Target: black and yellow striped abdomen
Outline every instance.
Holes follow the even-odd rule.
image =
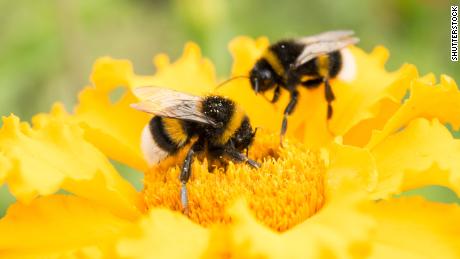
[[[338,73],[339,73],[342,66],[342,59],[341,54],[339,51],[335,51],[327,54],[318,56],[315,61],[318,73],[319,76],[325,78],[332,78],[336,77]]]
[[[188,130],[187,122],[177,119],[155,116],[150,120],[149,126],[150,132],[156,144],[162,149],[170,154],[175,153],[188,142],[190,138]]]
[[[300,81],[307,86],[311,85],[312,86],[317,84],[322,83],[322,79],[326,78],[331,79],[336,77],[339,73],[342,67],[342,55],[339,51],[335,51],[327,54],[321,55],[311,60],[298,68],[298,72],[300,77]]]

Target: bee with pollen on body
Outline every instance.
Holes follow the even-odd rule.
[[[186,185],[191,175],[191,163],[196,154],[206,151],[213,158],[221,160],[226,158],[236,162],[244,162],[255,168],[260,167],[259,163],[247,157],[243,152],[248,149],[253,141],[256,131],[252,129],[248,116],[233,100],[215,95],[210,95],[203,97],[196,96],[159,87],[140,87],[133,89],[134,94],[142,101],[131,105],[135,109],[155,115],[144,129],[142,135],[141,148],[150,166],[155,164],[168,156],[176,153],[194,139],[194,141],[187,153],[181,169],[180,177],[181,185],[181,201],[184,211],[188,211],[188,202]]]

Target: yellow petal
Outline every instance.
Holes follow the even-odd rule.
[[[0,150],[0,186],[4,182],[7,176],[7,172],[11,170],[12,165],[10,161],[8,159],[3,153],[4,152]]]
[[[389,98],[385,98],[379,102],[375,105],[376,110],[375,112],[376,116],[362,121],[358,123],[354,126],[343,136],[343,140],[344,144],[356,146],[363,147],[370,141],[373,131],[376,130],[382,129],[387,121],[388,121],[399,108],[401,104]]]
[[[380,46],[375,48],[372,52],[368,54],[356,47],[350,49],[356,61],[357,67],[357,75],[355,79],[349,83],[343,81],[337,80],[333,87],[336,99],[333,103],[334,115],[330,123],[330,129],[337,135],[343,135],[359,122],[377,116],[380,111],[379,106],[380,102],[385,99],[389,99],[398,102],[404,95],[408,87],[411,80],[417,76],[416,68],[412,65],[405,65],[395,72],[388,72],[383,68],[389,55],[388,50]]]
[[[85,129],[85,138],[96,146],[105,154],[109,157],[142,171],[146,169],[147,165],[143,157],[140,147],[140,133],[148,121],[150,116],[130,108],[129,104],[137,102],[137,100],[129,90],[134,76],[130,62],[123,60],[114,60],[110,58],[102,58],[97,60],[93,68],[92,79],[95,87],[87,87],[79,93],[79,103],[75,109],[75,115],[73,119],[82,124]],[[120,99],[114,103],[112,103],[109,96],[119,86],[125,91]]]
[[[215,235],[211,241],[207,257],[214,258],[220,255],[238,258],[358,258],[367,256],[370,251],[370,243],[368,242],[373,223],[372,219],[358,211],[358,205],[363,198],[362,194],[356,195],[342,189],[341,197],[333,200],[314,216],[295,227],[281,234],[273,231],[257,222],[244,202],[239,202],[231,208],[230,213],[233,221],[229,228],[230,233],[226,235]]]
[[[116,172],[105,156],[83,138],[81,129],[75,126],[68,125],[56,120],[50,120],[45,124],[39,125],[36,129],[32,129],[25,123],[20,123],[18,118],[13,115],[3,118],[3,126],[0,130],[0,152],[1,156],[0,163],[1,175],[6,175],[6,180],[14,196],[21,201],[29,202],[38,195],[47,195],[57,192],[60,188],[103,204],[117,214],[131,218],[137,215],[138,195],[133,187]]]
[[[171,65],[167,56],[163,54],[158,55],[154,59],[157,71],[151,79],[141,81],[139,79],[137,85],[151,85],[165,87],[196,95],[202,95],[211,92],[216,85],[215,68],[211,61],[202,57],[199,46],[194,43],[186,43],[182,56]]]
[[[98,205],[85,199],[72,196],[53,195],[46,197],[38,198],[28,205],[17,203],[9,208],[5,217],[0,220],[0,257],[5,258],[82,258],[97,258],[103,255],[109,256],[113,251],[114,242],[133,224],[128,221],[117,217]]]
[[[460,217],[460,207],[456,204],[444,204],[428,202],[418,197],[395,199],[369,204],[364,207],[364,211],[373,217],[377,222],[373,240],[375,244],[371,258],[460,258],[460,240],[458,236],[460,232],[460,225],[458,221]]]
[[[98,59],[95,63],[91,77],[94,87],[88,86],[79,94],[79,103],[75,109],[75,115],[71,117],[85,127],[85,137],[105,154],[111,158],[126,164],[141,171],[145,171],[147,166],[140,148],[140,137],[142,129],[148,122],[150,115],[132,109],[129,105],[138,101],[130,91],[132,87],[151,85],[170,88],[198,95],[210,92],[216,84],[214,68],[209,60],[202,58],[199,48],[196,44],[190,43],[185,46],[183,56],[171,65],[166,55],[158,55],[155,59],[157,74],[150,76],[135,75],[130,61],[124,60],[115,60],[107,57]],[[125,90],[121,98],[115,102],[111,101],[110,94],[118,88]]]
[[[248,37],[240,36],[232,40],[229,44],[229,49],[231,53],[233,58],[233,62],[231,74],[233,78],[233,76],[247,75],[254,65],[256,60],[262,55],[264,50],[269,46],[269,40],[265,37],[261,37],[255,40]]]
[[[419,80],[424,82],[425,84],[429,84],[434,85],[436,82],[436,77],[433,73],[429,73],[419,78]]]
[[[150,212],[148,216],[139,222],[136,229],[128,236],[120,240],[117,246],[118,254],[123,257],[136,258],[199,258],[207,248],[209,240],[209,231],[206,229],[192,222],[185,216],[176,212],[172,212],[164,209],[155,209]]]
[[[121,86],[131,86],[130,82],[134,74],[132,65],[129,60],[116,60],[109,57],[102,57],[98,58],[93,66],[93,70],[91,76],[91,81],[97,89],[102,92],[107,93],[111,91],[115,88]]]
[[[387,122],[381,131],[375,132],[367,146],[368,148],[372,148],[379,143],[389,135],[405,126],[412,120],[419,117],[430,119],[437,118],[443,123],[450,123],[454,129],[459,129],[460,125],[460,92],[454,80],[445,75],[441,77],[440,84],[433,86],[428,77],[420,80],[415,80],[411,88],[411,93],[410,97],[392,117]]]
[[[377,184],[378,174],[374,158],[368,150],[357,147],[337,144],[335,143],[330,145],[328,149],[330,162],[327,171],[327,178],[328,188],[336,189],[347,179],[354,179],[355,183],[359,185],[361,189],[369,191],[374,190]]]
[[[452,188],[459,196],[460,192],[460,152],[460,140],[454,139],[449,131],[437,120],[430,121],[423,119],[418,119],[413,121],[403,130],[386,138],[371,151],[375,159],[379,173],[378,185],[374,195],[377,197],[384,197],[390,194],[397,193],[405,190],[428,185],[443,185]]]

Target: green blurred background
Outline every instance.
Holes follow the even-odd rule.
[[[266,35],[272,40],[311,34],[334,29],[353,29],[361,39],[359,46],[368,51],[378,44],[384,44],[392,53],[386,68],[393,70],[406,62],[416,64],[421,75],[432,71],[437,75],[444,73],[460,79],[460,65],[450,61],[450,2],[435,0],[392,0],[370,1],[354,0],[334,1],[320,0],[304,1],[286,0],[282,1],[242,0],[177,0],[173,1],[153,0],[52,0],[14,1],[0,0],[0,116],[13,113],[28,121],[35,113],[48,111],[54,101],[63,101],[69,110],[75,104],[78,91],[88,83],[92,64],[97,57],[108,55],[132,60],[137,74],[153,74],[152,56],[161,52],[169,54],[173,59],[179,56],[186,41],[195,41],[200,45],[204,54],[216,64],[218,74],[223,76],[228,73],[231,63],[231,59],[227,49],[228,42],[237,35],[261,36]],[[432,199],[450,202],[458,201],[454,193],[438,186],[417,190]],[[115,165],[134,182],[137,188],[141,188],[141,175],[119,165]],[[0,216],[12,199],[5,186],[0,191]]]

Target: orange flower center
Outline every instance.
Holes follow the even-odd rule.
[[[278,231],[284,231],[300,223],[314,214],[322,207],[325,199],[324,192],[325,167],[319,152],[308,150],[301,145],[293,142],[287,142],[284,148],[279,148],[279,137],[275,134],[269,134],[260,132],[250,150],[249,156],[263,163],[261,169],[254,169],[245,164],[237,164],[229,163],[225,170],[222,166],[217,169],[210,168],[206,158],[200,157],[193,162],[191,178],[187,185],[189,197],[189,217],[194,221],[204,226],[208,226],[214,223],[227,223],[231,221],[225,209],[236,200],[242,197],[247,201],[256,218],[271,228]],[[146,172],[144,182],[143,198],[146,209],[157,207],[164,207],[181,212],[179,172],[187,149],[184,149],[176,155],[166,159]]]

